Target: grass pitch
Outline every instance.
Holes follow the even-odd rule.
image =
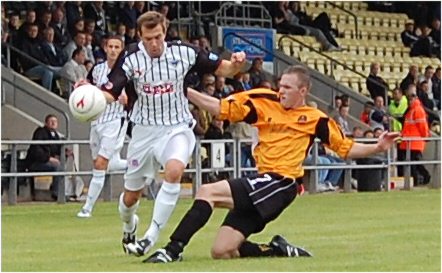
[[[191,241],[184,253],[184,261],[179,263],[155,265],[141,263],[142,259],[124,255],[120,244],[121,236],[121,227],[116,202],[98,202],[92,219],[79,219],[75,216],[82,204],[23,204],[15,206],[2,205],[2,226],[1,271],[210,271],[410,271],[441,271],[441,190],[415,190],[409,192],[403,191],[363,193],[308,195],[297,199],[283,214],[280,218],[268,225],[262,233],[251,237],[253,241],[268,242],[274,234],[282,234],[291,242],[306,248],[314,254],[314,258],[267,258],[224,260],[211,260],[209,252],[216,233],[226,211],[215,211],[209,222]],[[180,219],[191,205],[191,200],[181,199],[168,225],[164,230],[156,247],[163,246]],[[138,213],[141,219],[138,235],[142,235],[150,219],[153,202],[143,200]]]

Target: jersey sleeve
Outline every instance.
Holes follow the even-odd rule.
[[[108,82],[101,87],[101,89],[108,92],[113,96],[115,100],[117,100],[122,91],[128,82],[132,78],[133,72],[133,68],[132,64],[130,60],[130,55],[128,54],[128,50],[124,50],[120,55],[117,61],[111,71],[108,75]]]
[[[251,100],[248,96],[243,93],[238,93],[220,100],[220,113],[217,119],[224,120],[228,120],[232,122],[236,122],[243,121],[247,123],[251,124],[255,123],[258,119],[258,114],[256,109]]]
[[[195,49],[197,53],[195,64],[192,70],[197,72],[200,75],[207,73],[213,73],[217,70],[220,65],[222,61],[218,55],[218,54],[202,49]]]
[[[332,150],[336,152],[340,157],[345,158],[350,150],[354,142],[352,139],[346,137],[342,132],[337,124],[334,120],[327,117],[320,117],[315,130],[315,134],[321,141],[323,143]]]

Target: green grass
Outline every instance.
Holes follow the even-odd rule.
[[[216,231],[223,219],[225,211],[216,211],[209,222],[191,241],[184,254],[184,262],[165,265],[142,264],[140,258],[125,256],[120,245],[121,235],[121,225],[118,214],[116,202],[100,202],[97,206],[92,219],[77,219],[75,215],[81,204],[29,204],[13,206],[2,205],[2,244],[1,255],[2,271],[207,271],[410,271],[441,271],[441,190],[416,190],[411,192],[401,191],[373,193],[329,194],[304,196],[298,199],[283,214],[280,218],[268,225],[262,233],[251,237],[255,241],[268,242],[273,234],[282,234],[290,241],[306,248],[315,254],[313,258],[276,258],[221,260],[212,260],[209,253]],[[157,247],[163,246],[179,220],[190,206],[191,200],[180,200],[180,202],[163,234]],[[150,222],[152,202],[143,200],[139,211],[142,229],[137,234],[142,235],[144,228]]]

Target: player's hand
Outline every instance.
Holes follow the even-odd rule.
[[[392,132],[384,131],[379,137],[377,145],[377,147],[379,151],[380,152],[388,150],[400,137],[401,136],[399,132]]]
[[[241,52],[237,52],[232,54],[231,56],[231,60],[230,60],[233,65],[237,66],[241,66],[245,64],[246,59],[246,55],[242,50]]]
[[[82,79],[80,80],[74,84],[74,89],[79,87],[80,86],[88,84],[90,84],[88,80],[86,79]]]
[[[127,105],[128,101],[128,98],[126,94],[124,93],[122,93],[118,98],[119,103],[124,104],[122,105]]]
[[[301,182],[300,184],[297,184],[297,192],[298,196],[302,196],[305,192],[304,186]]]

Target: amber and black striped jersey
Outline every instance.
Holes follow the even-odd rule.
[[[319,110],[308,106],[304,106],[293,109],[285,109],[280,105],[278,94],[269,89],[253,89],[253,90],[237,93],[221,100],[219,119],[226,119],[233,122],[244,121],[258,128],[258,141],[254,150],[254,155],[259,173],[270,172],[275,172],[288,177],[295,178],[303,176],[302,164],[315,138],[319,138],[324,144],[344,158],[346,157],[353,144],[353,140],[346,138],[335,121]]]

